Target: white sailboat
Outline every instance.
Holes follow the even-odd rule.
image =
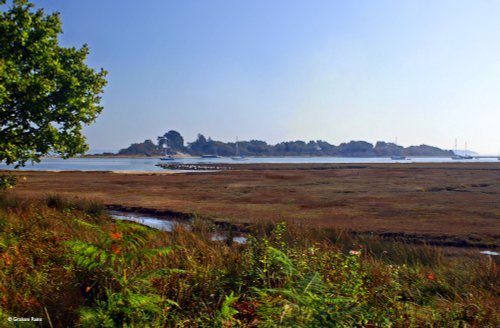
[[[458,160],[462,159],[462,156],[458,154],[457,145],[457,140],[455,137],[455,141],[454,154],[452,157],[453,160]]]
[[[465,146],[464,155],[462,156],[464,160],[465,159],[473,159],[473,157],[469,155],[467,155],[467,142],[465,142]]]
[[[239,155],[239,148],[238,141],[238,137],[236,137],[236,141],[235,146],[236,149],[235,156],[232,157],[233,160],[246,160],[246,157],[242,156]]]
[[[167,144],[164,144],[163,146],[164,152],[164,156],[160,158],[160,160],[165,161],[171,161],[176,159],[171,155],[168,154],[168,150],[169,148]]]
[[[401,155],[394,155],[390,157],[392,158],[390,159],[395,160],[406,160],[406,157]],[[397,136],[395,139],[395,144],[397,147]]]
[[[463,155],[458,154],[457,147],[457,141],[455,138],[455,152],[454,150],[455,155],[451,157],[453,158],[451,159],[458,160],[462,160],[473,159],[473,157],[469,155],[467,155],[467,142],[465,142],[465,147]]]

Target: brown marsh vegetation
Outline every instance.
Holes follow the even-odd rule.
[[[500,163],[452,163],[448,164],[382,164],[361,165],[321,164],[300,164],[232,165],[230,170],[220,172],[165,174],[158,173],[126,174],[107,172],[18,172],[28,179],[16,188],[18,193],[30,195],[44,195],[50,192],[71,196],[90,196],[108,205],[147,210],[172,211],[244,225],[262,221],[284,221],[327,229],[345,229],[358,232],[377,234],[392,238],[414,241],[425,240],[430,243],[464,246],[497,246],[500,236]]]

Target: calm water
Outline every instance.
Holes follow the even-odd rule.
[[[500,162],[495,158],[465,160],[453,160],[450,158],[410,158],[406,160],[392,160],[389,158],[358,158],[336,157],[249,157],[244,160],[239,160],[235,161],[230,158],[218,158],[212,159],[192,158],[180,159],[173,161],[161,161],[157,158],[77,158],[64,160],[59,158],[47,158],[34,165],[28,164],[20,170],[42,170],[65,171],[71,170],[92,171],[163,171],[163,169],[154,165],[161,162],[166,163],[172,163],[174,162],[186,164],[203,163],[221,163],[242,164],[265,163],[389,163],[423,163],[480,162]],[[0,169],[7,169],[12,168],[0,163]]]
[[[170,232],[174,229],[176,225],[182,225],[186,228],[190,229],[190,222],[187,220],[182,220],[170,218],[162,217],[157,217],[149,215],[132,213],[125,212],[119,211],[108,211],[111,217],[117,220],[123,220],[135,222],[152,228],[164,231]],[[217,241],[224,241],[228,238],[221,233],[214,233],[211,238],[212,240]],[[241,236],[233,236],[233,241],[239,244],[243,244],[246,243],[247,239],[245,236],[239,235]]]
[[[130,213],[118,211],[108,211],[111,217],[117,220],[121,220],[132,221],[152,228],[160,230],[169,232],[173,231],[174,227],[179,224],[186,226],[188,226],[188,221],[184,222],[168,218],[162,218],[140,214]]]

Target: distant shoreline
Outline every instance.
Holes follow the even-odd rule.
[[[164,157],[166,156],[154,155],[150,156],[144,155],[121,155],[117,154],[113,155],[103,154],[86,154],[79,157],[72,157],[75,158],[153,158],[160,159]],[[180,158],[178,159],[187,158],[197,158],[200,156],[182,155],[177,156],[177,155],[173,157],[176,158]]]
[[[267,155],[259,156],[254,155],[250,156],[244,156],[247,158],[361,158],[389,158],[392,156],[343,156],[321,155]],[[143,158],[160,159],[166,156],[151,155],[153,156],[141,155],[103,155],[97,154],[95,155],[83,155],[79,157],[72,157],[72,159],[79,158]],[[416,156],[405,156],[408,158],[451,158],[451,156],[445,156],[420,155]],[[190,158],[194,159],[203,158],[202,156],[187,155],[179,156],[174,155],[173,158],[176,159],[185,159]],[[215,158],[231,158],[231,156],[219,156]],[[61,158],[57,157],[48,156],[42,158]]]

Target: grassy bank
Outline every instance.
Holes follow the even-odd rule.
[[[191,231],[180,228],[171,233],[158,232],[135,224],[111,221],[100,202],[54,195],[43,197],[38,200],[3,194],[0,199],[0,326],[14,325],[7,317],[41,317],[43,326],[61,327],[79,325],[86,327],[146,326],[161,327],[405,327],[495,327],[500,320],[497,310],[499,301],[498,264],[494,258],[487,256],[456,257],[448,258],[435,248],[411,246],[374,239],[345,236],[339,231],[337,239],[325,238],[323,232],[292,224],[260,224],[255,235],[245,246],[211,240],[211,225],[203,221],[196,222]],[[36,326],[40,323],[21,323]]]

